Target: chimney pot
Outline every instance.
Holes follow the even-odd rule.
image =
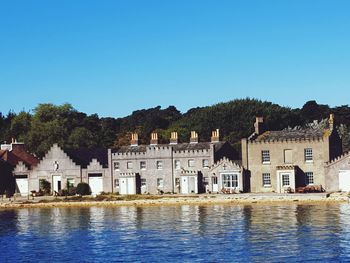
[[[158,143],[158,134],[154,132],[152,133],[151,134],[151,138],[150,145],[157,145]]]
[[[214,130],[216,131],[212,131],[211,142],[218,142],[220,141],[219,134],[219,129]]]
[[[193,131],[191,131],[190,143],[198,143],[198,136],[197,132]]]
[[[178,142],[178,133],[176,132],[171,132],[170,144],[177,144]]]
[[[255,129],[255,133],[258,135],[263,134],[261,133],[265,132],[265,127],[263,117],[256,117],[256,121],[254,125]]]
[[[138,146],[138,134],[136,133],[132,133],[131,136],[131,146]]]

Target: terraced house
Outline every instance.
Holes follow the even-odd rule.
[[[249,172],[250,180],[250,192],[294,192],[296,188],[308,185],[316,185],[326,190],[337,190],[333,184],[334,178],[330,178],[329,168],[326,167],[327,163],[342,154],[342,147],[341,140],[335,128],[334,121],[334,116],[331,114],[326,125],[321,125],[316,122],[305,128],[298,127],[293,129],[290,128],[279,131],[266,131],[263,118],[257,116],[255,124],[255,132],[248,138],[242,140],[242,163],[244,168]]]
[[[112,152],[112,158],[114,185],[114,191],[122,194],[149,193],[183,193],[220,192],[223,188],[229,191],[243,191],[243,175],[241,166],[230,161],[233,157],[234,152],[230,144],[219,140],[219,129],[212,132],[211,142],[199,142],[197,133],[192,131],[189,143],[179,143],[177,133],[172,131],[169,144],[158,144],[158,134],[152,133],[149,145],[138,145],[138,134],[133,134],[130,146],[122,147]]]

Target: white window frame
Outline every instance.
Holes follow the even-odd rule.
[[[164,186],[164,179],[162,178],[157,178],[157,188],[163,188]]]
[[[221,175],[222,181],[222,185],[224,188],[228,188],[232,189],[240,187],[239,186],[239,177],[237,173],[222,173]]]
[[[156,165],[157,170],[162,170],[163,168],[163,161],[158,161],[157,160]]]
[[[287,174],[285,173],[281,175],[282,179],[281,177],[282,184],[282,187],[290,187],[290,174]],[[285,184],[285,182],[287,182],[288,180],[288,184]]]
[[[128,161],[127,164],[127,169],[129,170],[133,169],[133,162],[132,161]]]
[[[116,171],[120,170],[120,162],[114,162],[113,165],[115,171],[116,169]]]
[[[270,155],[270,151],[268,150],[262,150],[261,153],[262,163],[265,164],[269,164],[271,163],[270,158],[271,158]]]
[[[206,169],[210,168],[209,167],[209,160],[207,159],[202,159],[202,167]]]
[[[181,168],[181,164],[180,160],[175,160],[174,163],[175,170],[180,170]]]
[[[147,182],[146,178],[141,178],[141,187],[147,187]]]
[[[146,161],[140,161],[140,170],[146,170]]]
[[[305,184],[308,185],[314,185],[314,173],[312,172],[305,172]]]
[[[188,162],[188,167],[194,167],[195,165],[195,160],[193,159],[189,159]]]
[[[269,173],[262,173],[262,179],[264,188],[265,187],[271,187],[271,174]]]
[[[119,187],[119,179],[114,179],[114,185],[115,187]]]
[[[313,149],[311,148],[305,148],[304,151],[304,159],[306,163],[312,163],[313,161]]]

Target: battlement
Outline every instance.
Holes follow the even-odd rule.
[[[340,155],[326,163],[326,167],[327,166],[333,165],[333,164],[338,162],[350,156],[350,152],[346,152],[344,153],[341,155]]]

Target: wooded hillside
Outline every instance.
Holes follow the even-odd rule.
[[[315,120],[319,121],[328,117],[330,113],[334,113],[336,124],[343,139],[344,150],[350,150],[350,107],[346,105],[332,108],[327,105],[321,105],[309,100],[301,109],[294,109],[267,102],[249,98],[245,99],[239,99],[224,103],[220,103],[212,106],[194,108],[183,114],[173,106],[163,109],[159,106],[154,108],[134,111],[131,115],[123,118],[99,118],[97,114],[88,115],[75,109],[69,104],[60,105],[46,104],[40,104],[31,112],[22,112],[18,113],[10,112],[6,115],[0,113],[0,142],[10,142],[13,137],[25,143],[30,151],[41,157],[54,142],[66,148],[93,147],[118,147],[129,143],[131,132],[139,132],[140,143],[149,143],[150,132],[157,131],[161,143],[167,143],[171,131],[177,131],[179,135],[179,140],[185,142],[189,141],[190,131],[194,130],[198,132],[200,141],[209,141],[212,130],[219,128],[221,139],[229,141],[239,152],[241,138],[249,136],[253,131],[253,124],[256,116],[263,116],[266,122],[267,129],[277,130],[289,127],[302,126]]]

